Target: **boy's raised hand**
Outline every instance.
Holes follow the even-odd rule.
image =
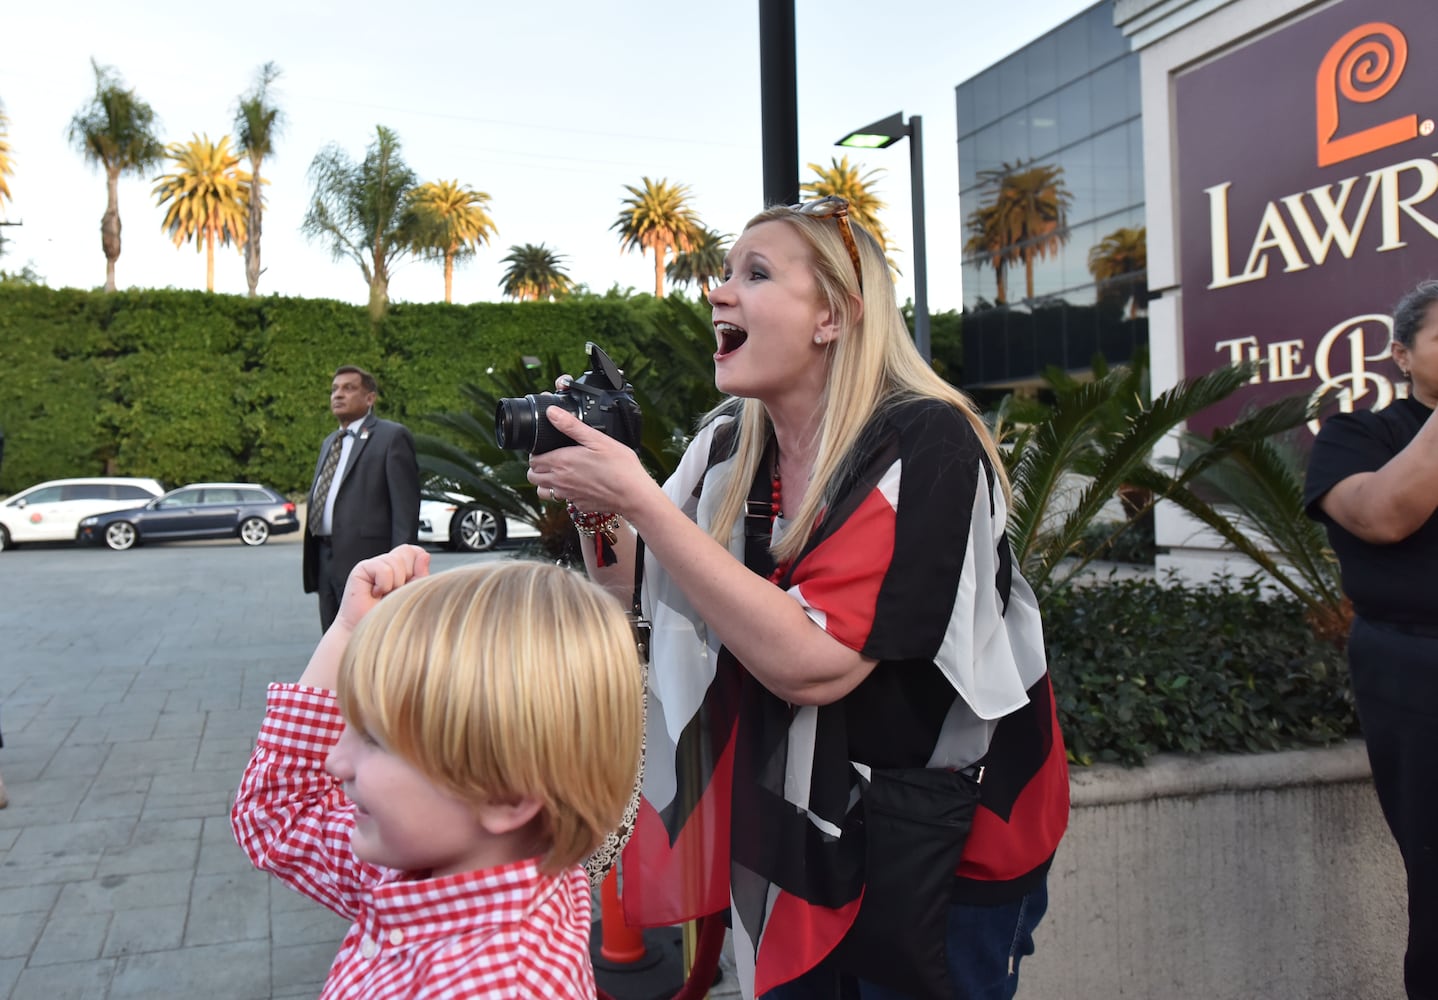
[[[415,545],[400,545],[386,554],[360,562],[349,575],[336,619],[321,639],[298,682],[307,686],[334,689],[340,661],[351,634],[361,620],[383,597],[409,582],[428,575],[430,560],[429,552]]]
[[[335,623],[352,631],[360,621],[382,598],[405,584],[429,574],[430,554],[418,545],[401,544],[386,554],[359,562],[350,572]]]

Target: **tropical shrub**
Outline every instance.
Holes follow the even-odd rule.
[[[1085,764],[1101,761],[1137,765],[1156,753],[1258,752],[1332,743],[1357,734],[1358,728],[1342,653],[1310,630],[1302,603],[1287,597],[1264,599],[1260,574],[1237,580],[1222,578],[1196,585],[1112,577],[1052,592],[1044,607],[1044,630],[1060,722],[1071,760]]]

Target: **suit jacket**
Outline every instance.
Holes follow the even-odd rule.
[[[379,419],[371,412],[361,425],[341,475],[333,511],[332,539],[334,572],[346,574],[361,560],[385,553],[400,543],[416,543],[419,518],[419,478],[414,443],[410,431],[400,423]],[[304,538],[303,581],[306,594],[318,591],[318,540],[310,534],[307,517]],[[325,496],[314,496],[316,481],[327,453],[342,429],[337,429],[323,440],[310,490],[309,504],[325,504]]]

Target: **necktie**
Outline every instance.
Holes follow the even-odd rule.
[[[347,433],[343,431],[336,435],[318,476],[310,501],[307,514],[308,529],[311,535],[317,535],[322,524],[324,510],[333,479],[341,456],[344,439]]]

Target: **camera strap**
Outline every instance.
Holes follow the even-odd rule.
[[[630,610],[626,616],[630,624],[641,663],[648,665],[651,646],[651,625],[643,616],[641,601],[644,559],[644,546],[642,538],[636,532],[635,539],[635,583]]]
[[[635,549],[635,580],[630,612],[636,618],[642,617],[641,598],[645,549],[642,537],[635,533],[636,542]]]

